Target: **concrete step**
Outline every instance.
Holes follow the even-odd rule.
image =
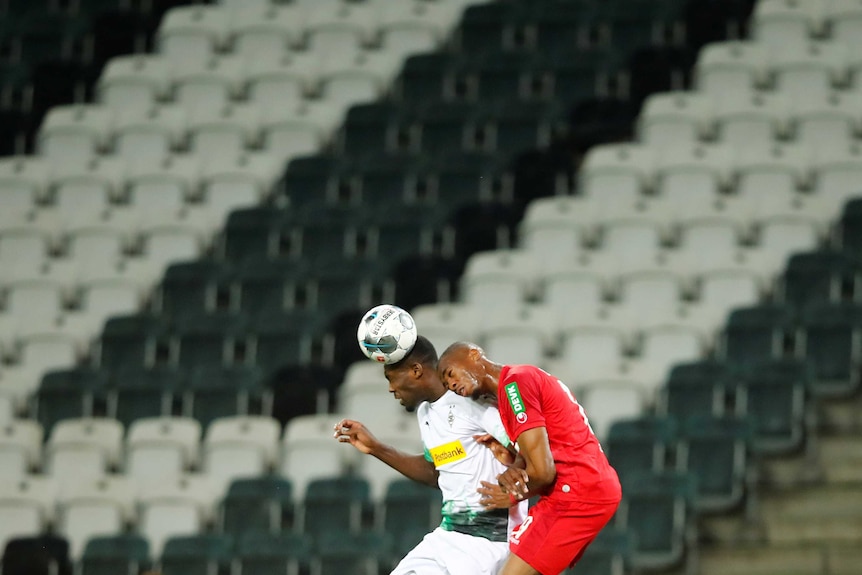
[[[721,546],[701,549],[699,575],[859,575],[862,562],[862,549],[850,546],[831,544],[832,545],[802,546],[793,545],[789,546],[777,545],[762,547],[731,547]]]
[[[827,437],[821,439],[819,445],[819,456],[824,472],[824,479],[829,483],[855,483],[862,484],[862,436],[850,435]]]
[[[761,487],[782,490],[825,483],[834,484],[862,484],[862,434],[819,437],[811,452],[790,456],[762,459],[759,466]]]
[[[835,399],[822,399],[817,402],[818,424],[821,435],[836,434],[855,434],[858,438],[862,433],[862,394],[857,393],[854,397]]]

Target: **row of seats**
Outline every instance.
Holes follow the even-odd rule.
[[[858,46],[860,23],[862,11],[857,3],[852,0],[808,0],[800,2],[789,0],[759,0],[752,16],[752,35],[760,41],[779,50],[795,43],[801,43],[814,38],[829,38],[853,48]]]

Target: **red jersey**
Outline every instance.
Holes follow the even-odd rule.
[[[502,368],[498,389],[498,407],[504,427],[511,441],[516,442],[521,433],[527,430],[545,426],[556,469],[556,479],[550,491],[542,494],[551,498],[592,502],[618,501],[622,495],[616,471],[611,467],[589,424],[586,414],[569,389],[557,378],[534,366],[528,365],[507,365]]]

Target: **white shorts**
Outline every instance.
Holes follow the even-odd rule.
[[[493,542],[485,538],[444,530],[439,527],[430,533],[398,563],[390,575],[495,575],[503,565],[509,553],[509,546],[507,542]]]

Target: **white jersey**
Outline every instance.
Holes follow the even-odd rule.
[[[476,435],[490,434],[507,447],[510,443],[496,408],[460,396],[449,390],[435,402],[423,402],[416,410],[426,459],[434,464],[439,473],[438,484],[442,492],[443,503],[441,528],[501,542],[507,541],[512,529],[521,524],[527,513],[527,500],[512,508],[488,511],[479,502],[481,495],[477,492],[482,480],[496,485],[496,477],[506,469],[494,456],[491,450],[479,444],[472,437]]]

